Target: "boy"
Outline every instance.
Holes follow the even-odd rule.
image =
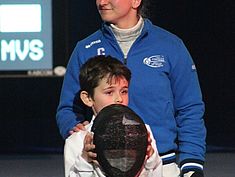
[[[90,132],[94,119],[98,112],[103,108],[111,104],[121,104],[127,106],[128,104],[128,90],[129,84],[131,77],[131,73],[129,69],[123,64],[118,60],[109,56],[106,57],[101,55],[89,59],[81,68],[79,77],[80,85],[81,85],[80,96],[81,99],[85,105],[92,108],[94,115],[90,123],[86,126],[86,130],[81,130],[72,134],[71,136],[66,139],[64,151],[65,169],[65,177],[84,176],[100,176],[105,177],[98,163],[95,159],[97,154],[91,151],[95,149],[95,145],[92,142],[92,134],[88,132]],[[158,154],[155,141],[153,137],[150,129],[148,125],[146,125],[149,132],[149,136],[148,140],[149,144],[147,150],[147,155],[146,160],[143,167],[140,172],[139,176],[152,177],[162,177],[162,162]]]

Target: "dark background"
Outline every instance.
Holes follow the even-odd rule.
[[[207,139],[208,151],[235,151],[235,68],[235,16],[234,12],[235,6],[232,0],[215,1],[193,0],[152,0],[149,9],[149,17],[153,23],[170,31],[183,39],[196,64],[206,107],[205,120],[208,133]],[[17,152],[21,153],[36,152],[62,152],[64,143],[57,127],[55,119],[56,110],[58,103],[63,77],[0,77],[0,153],[8,153]],[[67,1],[59,0],[53,0],[53,38],[54,42],[53,49],[54,64],[66,66],[70,55],[77,41],[81,40],[93,32],[100,27],[101,21],[95,6],[95,1],[79,0],[71,0]]]

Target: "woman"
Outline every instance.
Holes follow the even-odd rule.
[[[57,122],[61,133],[64,138],[76,131],[84,128],[85,123],[85,108],[81,105],[77,104],[76,95],[80,89],[78,78],[79,69],[82,64],[89,58],[96,55],[111,55],[116,58],[121,58],[123,63],[125,63],[132,72],[132,82],[129,89],[129,105],[151,128],[157,143],[157,147],[163,161],[163,177],[175,177],[180,175],[183,177],[203,176],[203,167],[205,152],[205,143],[206,131],[203,118],[204,112],[204,105],[197,76],[196,69],[192,59],[189,53],[183,43],[178,37],[163,29],[157,26],[153,25],[149,19],[143,18],[142,11],[145,6],[146,0],[96,0],[96,4],[101,17],[104,22],[101,29],[97,31],[83,40],[78,42],[71,56],[67,69],[61,93],[61,97],[57,112]],[[178,166],[176,162],[176,151],[178,156]]]

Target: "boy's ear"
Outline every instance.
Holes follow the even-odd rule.
[[[91,98],[86,91],[81,91],[80,96],[80,97],[84,104],[88,106],[88,107],[92,107],[93,106],[93,102]]]

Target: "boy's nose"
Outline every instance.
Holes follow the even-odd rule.
[[[122,97],[119,95],[118,94],[115,100],[115,103],[122,103],[123,101]]]

